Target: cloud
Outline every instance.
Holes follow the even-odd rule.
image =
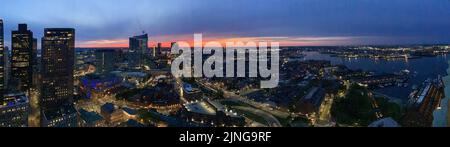
[[[350,40],[368,43],[390,43],[403,38],[409,37],[409,39],[401,39],[399,43],[434,42],[450,42],[450,13],[450,2],[439,0],[378,0],[347,0],[343,1],[329,0],[244,0],[240,1],[214,0],[203,1],[197,0],[133,0],[132,2],[125,0],[78,0],[74,1],[40,0],[38,4],[31,0],[14,0],[2,2],[0,6],[0,12],[6,21],[5,38],[10,38],[10,30],[16,27],[18,23],[28,23],[37,38],[42,37],[43,27],[70,27],[76,29],[77,39],[80,45],[93,44],[117,44],[113,42],[101,42],[105,40],[120,40],[138,34],[142,31],[146,31],[151,36],[150,40],[157,42],[184,39],[183,35],[197,33],[204,33],[211,39],[237,38],[259,40],[281,40],[285,42],[311,44],[335,42],[339,44]],[[380,36],[393,39],[383,39],[357,36]],[[88,42],[96,40],[100,42]]]

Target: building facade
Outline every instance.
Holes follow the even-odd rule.
[[[26,24],[18,24],[18,30],[12,32],[11,56],[11,79],[14,86],[13,88],[17,89],[21,91],[27,91],[31,88],[32,84],[32,65],[33,43],[33,32],[28,29]]]
[[[3,95],[5,87],[6,86],[5,83],[6,78],[5,73],[5,54],[4,54],[6,50],[5,51],[4,38],[4,34],[3,21],[4,20],[0,19],[0,104],[4,103],[3,102]]]
[[[42,77],[41,90],[41,96],[40,105],[42,114],[41,121],[41,126],[58,127],[66,126],[71,127],[77,126],[77,113],[72,104],[74,87],[74,77],[75,30],[71,28],[46,28],[44,31],[44,36],[42,39],[42,44],[41,73]]]
[[[115,65],[118,61],[118,53],[116,50],[112,49],[102,49],[104,50],[99,50],[95,51],[95,64],[96,72],[100,74],[108,73],[115,70]]]
[[[148,35],[146,34],[145,34],[138,36],[134,36],[130,38],[129,39],[129,51],[127,57],[128,62],[130,67],[139,68],[140,68],[143,66],[144,62],[144,57],[147,55],[151,55],[149,54],[148,45]]]

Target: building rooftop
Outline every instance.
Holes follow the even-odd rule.
[[[142,34],[144,35],[139,35],[131,37],[131,38],[142,39],[147,39],[148,38],[148,34]]]
[[[111,103],[107,103],[101,106],[101,108],[102,112],[106,112],[111,114],[112,113],[115,111],[115,107],[114,104]]]
[[[88,123],[94,123],[96,122],[104,119],[101,115],[95,112],[90,112],[83,109],[81,109],[79,110],[80,116],[80,117]]]
[[[191,84],[184,82],[183,83],[183,90],[188,93],[193,93],[198,92],[200,91],[198,87],[192,84]]]
[[[65,117],[67,115],[77,114],[77,110],[72,106],[74,105],[63,105],[57,109],[53,109],[45,110],[42,112],[45,114],[43,114],[47,120],[52,120],[58,118]]]
[[[134,109],[129,108],[125,107],[123,108],[122,108],[124,112],[130,115],[136,115],[137,113],[138,112]]]
[[[126,127],[144,127],[146,126],[142,124],[135,120],[129,119],[126,123]]]
[[[319,107],[323,101],[325,97],[325,93],[326,93],[325,89],[317,87],[314,87],[310,89],[308,93],[302,100],[302,101],[306,102],[310,102],[312,104],[316,107]]]
[[[114,71],[110,73],[115,74],[118,76],[133,77],[138,77],[142,78],[148,76],[148,74],[144,72],[130,72],[118,71]]]
[[[101,91],[112,87],[116,85],[121,83],[121,79],[118,77],[114,75],[109,74],[103,75],[93,74],[90,74],[83,76],[80,80],[83,86],[92,90],[99,91]]]
[[[188,111],[196,113],[211,115],[216,115],[216,110],[213,106],[206,102],[202,101],[198,102],[196,102],[185,104],[185,107]]]
[[[0,108],[4,107],[8,107],[20,104],[29,103],[29,99],[28,98],[25,94],[21,92],[16,92],[18,93],[13,93],[5,94],[4,96],[4,100],[3,104],[0,104]]]
[[[369,127],[399,127],[399,125],[396,121],[389,117],[390,118],[386,118],[378,120],[370,124]]]

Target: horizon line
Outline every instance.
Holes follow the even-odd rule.
[[[384,47],[401,46],[450,46],[450,43],[413,43],[409,44],[370,44],[352,45],[287,45],[279,46],[280,48],[293,47],[352,47],[371,46],[376,46],[380,47],[380,46]],[[129,46],[124,46],[116,47],[110,46],[112,47],[103,47],[101,46],[97,47],[93,46],[95,47],[74,47],[77,49],[129,49]],[[170,47],[164,46],[161,48],[172,48]],[[149,48],[147,49],[151,49],[153,48]],[[226,48],[225,45],[224,48]]]

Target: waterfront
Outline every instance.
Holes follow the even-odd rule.
[[[381,88],[376,89],[375,91],[389,96],[401,100],[403,104],[406,102],[411,91],[414,86],[418,86],[424,81],[428,79],[435,79],[439,76],[446,76],[447,74],[446,70],[448,67],[448,55],[443,55],[432,57],[426,57],[411,59],[385,60],[381,59],[365,58],[347,58],[333,57],[327,54],[323,54],[315,51],[308,51],[302,53],[306,56],[301,60],[325,60],[329,61],[334,65],[344,65],[351,69],[355,70],[360,69],[366,71],[371,71],[377,73],[392,73],[401,71],[406,69],[410,71],[411,77],[408,82],[408,87],[403,87],[393,86]]]

